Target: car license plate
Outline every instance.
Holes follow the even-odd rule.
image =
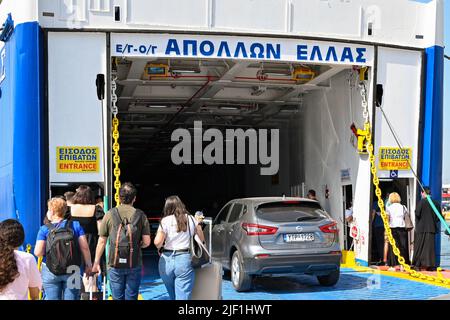
[[[311,242],[315,240],[314,234],[312,233],[300,233],[298,234],[285,234],[284,237],[284,241],[287,242]]]

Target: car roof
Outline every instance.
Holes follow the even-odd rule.
[[[233,202],[240,201],[250,202],[256,205],[273,202],[294,201],[298,201],[307,202],[318,203],[318,201],[300,197],[250,197],[248,198],[234,199]]]

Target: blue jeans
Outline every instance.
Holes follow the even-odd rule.
[[[112,293],[113,300],[137,300],[138,298],[139,290],[141,282],[141,266],[136,268],[128,269],[124,269],[110,268],[108,272],[109,272],[109,280]]]
[[[162,279],[169,294],[171,300],[189,300],[191,299],[195,276],[194,270],[191,265],[191,257],[190,253],[185,253],[175,254],[167,252],[162,252],[159,262],[159,272]]]
[[[81,277],[82,276],[78,274],[58,275],[53,274],[47,267],[44,263],[42,266],[42,278],[44,293],[44,300],[80,300]]]

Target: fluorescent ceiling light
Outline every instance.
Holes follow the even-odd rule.
[[[149,105],[146,107],[153,108],[166,108],[169,106],[163,105]]]
[[[281,109],[280,112],[285,113],[296,113],[300,110],[292,108],[291,108],[287,108],[285,109]]]
[[[292,74],[290,70],[274,69],[263,69],[262,73],[267,75],[280,76],[291,76]]]
[[[200,69],[189,69],[177,68],[175,69],[171,69],[171,72],[174,73],[200,73]]]
[[[291,74],[284,73],[274,72],[265,72],[263,73],[267,75],[278,76],[291,76]]]
[[[69,185],[69,183],[51,183],[51,186],[56,187],[68,187]]]
[[[221,106],[223,107],[218,107],[222,110],[236,110],[239,108],[235,107]]]

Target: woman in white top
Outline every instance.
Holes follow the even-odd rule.
[[[392,233],[401,256],[405,258],[405,263],[410,264],[409,258],[408,237],[408,232],[405,226],[405,215],[409,214],[405,206],[401,204],[401,199],[399,193],[394,192],[389,195],[389,199],[390,205],[385,209],[389,219],[389,223]],[[400,265],[397,258],[393,252],[392,246],[389,245],[387,261],[388,266],[395,267]]]
[[[171,300],[190,300],[191,298],[194,281],[194,271],[191,265],[190,242],[190,238],[196,233],[204,242],[204,236],[201,228],[196,220],[191,216],[178,196],[172,196],[166,199],[163,216],[154,241],[156,247],[160,249],[161,255],[159,262],[159,272],[169,294]]]
[[[17,250],[24,243],[24,230],[22,225],[17,220],[9,219],[0,223],[0,300],[27,300],[29,292],[31,300],[38,300],[40,291],[42,286],[41,276],[35,259],[31,254]]]

